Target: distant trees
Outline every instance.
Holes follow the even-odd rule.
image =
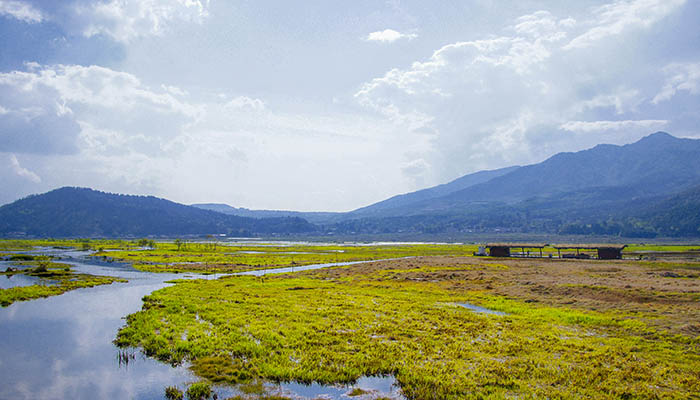
[[[136,242],[137,246],[142,247],[147,247],[152,249],[156,249],[157,246],[155,241],[154,240],[144,239],[141,239]]]

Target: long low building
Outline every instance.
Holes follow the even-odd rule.
[[[548,246],[557,250],[558,258],[592,258],[589,254],[585,253],[586,250],[592,250],[597,252],[597,259],[622,259],[622,250],[628,245],[612,244],[562,244],[550,245],[543,243],[490,243],[485,246],[489,251],[488,255],[492,257],[543,257],[543,249]],[[562,250],[575,250],[576,254],[564,254],[562,257]],[[521,251],[516,253],[513,249]]]
[[[578,256],[581,250],[593,250],[597,251],[598,259],[622,259],[622,250],[628,245],[612,244],[557,244],[551,246],[556,249],[557,249],[559,257],[561,258],[561,250],[576,250]]]
[[[541,243],[491,243],[486,245],[489,250],[489,255],[493,257],[511,257],[512,255],[511,249],[520,249],[522,252],[516,255],[518,256],[530,257],[529,249],[533,249],[539,252],[539,257],[542,257],[542,249],[547,246],[547,244]]]

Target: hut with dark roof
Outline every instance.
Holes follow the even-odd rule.
[[[628,245],[610,244],[558,244],[556,245],[552,245],[553,248],[557,249],[559,258],[562,258],[561,250],[576,250],[576,255],[571,258],[584,258],[580,250],[593,250],[597,251],[597,259],[622,259],[622,250]]]
[[[489,255],[492,257],[509,257],[513,256],[524,257],[530,257],[530,249],[539,250],[539,257],[542,257],[542,249],[547,245],[540,243],[491,243],[486,245],[489,250]],[[519,249],[522,251],[517,254],[512,254],[511,249]]]

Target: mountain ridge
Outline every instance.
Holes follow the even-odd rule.
[[[43,236],[77,236],[166,235],[214,233],[241,235],[316,234],[329,235],[468,232],[529,232],[575,234],[603,234],[623,236],[653,237],[658,235],[700,237],[700,140],[676,138],[666,132],[655,132],[633,143],[622,145],[601,144],[578,152],[558,153],[540,163],[472,173],[441,185],[395,196],[346,213],[306,212],[267,210],[251,210],[213,203],[196,204],[189,206],[154,197],[111,194],[84,188],[62,188],[39,195],[34,195],[0,207],[0,236],[15,232]]]
[[[87,188],[71,187],[63,187],[42,194],[32,195],[0,207],[0,235],[9,236],[14,233],[32,236],[78,237],[152,236],[214,234],[232,234],[239,235],[283,233],[297,233],[315,231],[314,227],[301,218],[282,218],[262,220],[227,215],[211,211],[203,210],[152,196],[142,196],[108,193]]]

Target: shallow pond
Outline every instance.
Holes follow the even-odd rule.
[[[479,313],[495,315],[504,316],[508,314],[506,313],[482,307],[469,303],[464,302],[466,303],[456,303],[457,305],[468,309],[474,312]]]
[[[198,380],[186,367],[173,367],[143,356],[137,351],[126,365],[119,360],[120,349],[112,344],[118,330],[124,323],[125,316],[141,309],[143,296],[168,285],[166,281],[174,279],[216,279],[222,275],[202,275],[140,272],[127,264],[111,263],[88,257],[88,253],[71,250],[41,249],[65,262],[71,264],[75,272],[126,278],[129,282],[75,290],[58,296],[16,303],[0,309],[0,399],[163,399],[164,386],[183,387]],[[357,387],[393,398],[401,398],[392,377],[366,377],[349,387],[338,387],[289,383],[269,386],[275,391],[294,398],[346,398],[351,387]],[[294,271],[340,265],[348,265],[354,263],[336,263],[311,266],[295,267]],[[220,399],[237,393],[230,388],[216,387]],[[284,268],[264,271],[250,271],[253,275],[292,271]]]

